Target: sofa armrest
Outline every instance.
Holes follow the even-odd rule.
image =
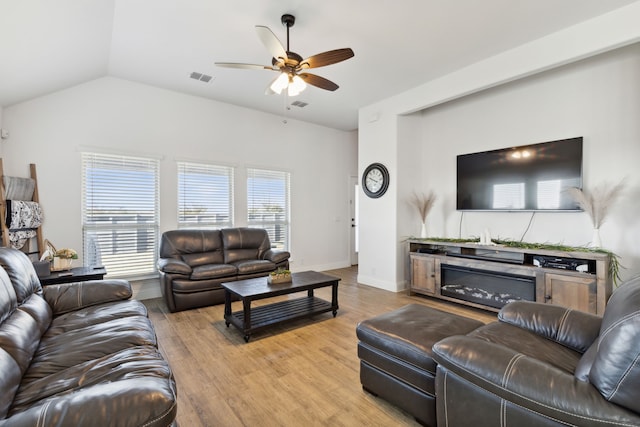
[[[132,291],[129,281],[118,279],[105,279],[103,280],[96,280],[43,286],[43,294],[46,301],[52,309],[54,315],[57,315],[76,310],[86,307],[103,303],[129,299],[132,295]]]
[[[570,373],[497,344],[466,336],[453,336],[437,342],[433,347],[434,360],[439,364],[437,375],[442,377],[448,371],[484,390],[491,394],[519,406],[570,425],[584,425],[586,420],[614,420],[631,425],[640,421],[638,415],[607,401],[594,386],[587,382],[579,381]]]
[[[290,252],[282,250],[272,249],[268,249],[264,254],[264,259],[268,260],[276,264],[283,262],[289,259],[290,255]]]
[[[192,273],[192,268],[188,264],[181,260],[173,258],[159,258],[157,265],[158,270],[164,273],[171,273],[189,275]]]
[[[525,301],[515,301],[504,306],[498,314],[498,320],[519,327],[539,335],[582,353],[586,351],[599,335],[602,318],[598,316],[576,310],[554,305]]]

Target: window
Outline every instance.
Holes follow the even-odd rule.
[[[233,168],[229,167],[195,163],[178,162],[178,228],[221,228],[233,226]]]
[[[159,225],[159,160],[146,158],[90,153],[82,153],[82,184],[83,188],[82,201],[83,240],[85,265],[101,264],[105,266],[110,277],[129,277],[145,275],[156,272]]]
[[[290,217],[290,173],[278,171],[255,169],[247,169],[247,198],[248,226],[267,229],[272,247],[287,250],[289,245]]]

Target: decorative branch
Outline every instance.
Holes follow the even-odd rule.
[[[422,223],[426,223],[426,218],[433,207],[436,200],[436,196],[432,189],[426,196],[423,192],[419,195],[414,192],[410,203],[417,209],[421,219]]]
[[[592,191],[588,192],[575,187],[571,188],[567,190],[571,196],[579,206],[582,209],[587,213],[590,218],[594,228],[599,229],[606,220],[610,212],[610,208],[623,191],[625,185],[624,180],[612,187],[607,183],[603,183],[594,187]]]

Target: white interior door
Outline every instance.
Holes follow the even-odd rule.
[[[349,185],[350,189],[350,198],[349,202],[350,210],[350,240],[351,256],[350,254],[351,265],[358,265],[358,206],[359,184],[357,176],[351,176]]]

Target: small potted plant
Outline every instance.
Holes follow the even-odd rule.
[[[282,269],[284,268],[279,268],[269,274],[268,279],[268,283],[273,284],[292,282],[290,270]]]
[[[59,271],[68,270],[72,268],[72,260],[78,258],[77,252],[73,249],[68,248],[64,248],[55,251],[53,257],[53,266],[52,271]]]

